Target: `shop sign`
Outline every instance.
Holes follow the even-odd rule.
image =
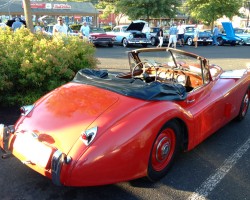
[[[53,9],[71,9],[71,6],[67,4],[53,4]]]

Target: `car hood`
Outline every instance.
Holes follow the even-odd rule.
[[[131,30],[142,31],[143,30],[145,26],[147,26],[148,23],[144,21],[140,20],[136,20],[138,21],[134,21],[128,26],[127,31],[133,31]]]
[[[226,36],[230,38],[235,37],[235,31],[234,30],[231,22],[222,22],[222,25],[226,33]]]

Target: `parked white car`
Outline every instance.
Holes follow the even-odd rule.
[[[144,21],[140,20],[135,20],[137,21],[133,21],[130,25],[123,25],[115,26],[112,31],[106,33],[111,34],[116,36],[116,43],[121,44],[125,47],[129,46],[130,45],[139,44],[143,46],[143,47],[147,47],[147,45],[151,44],[151,42],[147,34],[149,31],[148,23]]]

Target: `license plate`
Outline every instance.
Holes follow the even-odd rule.
[[[29,163],[38,165],[44,168],[48,167],[47,166],[53,150],[52,149],[52,148],[39,141],[30,134],[28,133],[19,133],[21,134],[17,134],[15,141],[14,140],[13,150],[19,154],[26,158],[27,159],[23,161],[26,163]]]

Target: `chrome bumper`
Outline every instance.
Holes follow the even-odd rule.
[[[9,150],[9,140],[12,133],[13,135],[14,131],[14,125],[6,126],[3,125],[5,124],[0,124],[0,150],[1,148],[4,153],[2,156],[2,158],[6,158],[10,156],[8,155],[11,155],[11,152]]]
[[[61,171],[63,164],[69,164],[71,162],[71,158],[66,156],[66,154],[62,153],[62,152],[58,150],[53,154],[52,158],[51,167],[52,178],[52,182],[56,185],[60,186],[64,184],[61,183],[60,177],[61,173]]]

